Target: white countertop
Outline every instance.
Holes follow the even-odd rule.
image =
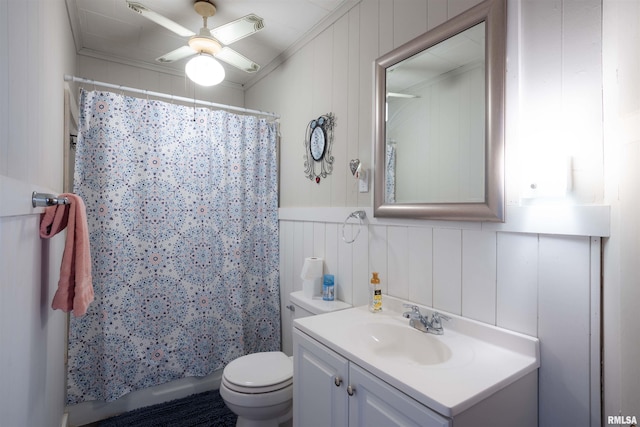
[[[295,327],[423,404],[445,416],[452,417],[462,412],[499,390],[539,368],[539,340],[535,338],[446,313],[452,320],[444,323],[445,334],[441,335],[426,334],[410,327],[408,319],[402,317],[401,301],[385,296],[385,307],[382,313],[372,313],[364,306],[294,320]],[[372,351],[354,334],[367,335],[367,331],[374,329],[376,324],[395,325],[415,331],[415,339],[417,343],[427,335],[427,340],[438,339],[451,350],[451,357],[442,363],[427,365],[409,360],[385,356]],[[422,312],[430,314],[431,310],[420,307]],[[412,332],[406,332],[413,341]]]

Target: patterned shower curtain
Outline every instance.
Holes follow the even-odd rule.
[[[85,317],[71,319],[69,343],[68,404],[92,400],[112,401],[129,392],[189,376],[205,376],[243,354],[280,349],[279,267],[278,252],[276,125],[261,118],[124,96],[107,92],[83,91],[73,190],[84,199],[87,210],[93,266],[93,282],[96,298]]]

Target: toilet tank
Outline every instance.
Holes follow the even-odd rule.
[[[324,300],[320,297],[314,297],[310,298],[303,293],[303,291],[298,291],[290,293],[290,302],[293,308],[294,314],[295,312],[294,318],[300,318],[312,315],[327,313],[348,308],[352,306],[345,302],[339,300],[327,301]]]
[[[351,308],[351,304],[339,300],[329,301],[325,301],[320,297],[314,297],[310,298],[301,291],[297,291],[289,294],[289,304],[286,305],[287,310],[283,313],[282,336],[282,351],[288,355],[292,356],[292,344],[293,320],[299,318]]]

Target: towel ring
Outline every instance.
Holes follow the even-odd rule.
[[[343,241],[349,244],[353,243],[359,235],[363,224],[363,221],[366,216],[365,210],[358,210],[360,211],[355,211],[350,214],[345,220],[342,226],[342,237]],[[350,218],[355,218],[359,220],[359,225],[356,233],[351,240],[348,240],[345,235],[345,227],[347,223]]]

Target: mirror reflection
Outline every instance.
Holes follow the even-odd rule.
[[[325,145],[325,138],[323,130],[319,127],[315,127],[311,133],[310,150],[312,158],[316,161],[320,161],[324,155]]]
[[[385,156],[386,174],[385,203],[464,203],[483,202],[485,197],[485,23],[482,22],[428,49],[410,57],[386,69],[386,145]]]

